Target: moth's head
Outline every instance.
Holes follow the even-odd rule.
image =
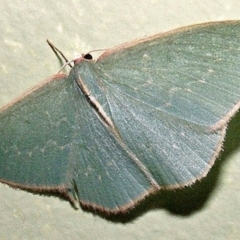
[[[92,61],[93,59],[92,55],[89,53],[85,54],[82,54],[82,56],[74,60],[74,65],[78,64],[83,61],[87,60],[88,61]]]
[[[87,60],[92,60],[93,58],[91,54],[89,53],[85,54],[82,54],[82,57]]]

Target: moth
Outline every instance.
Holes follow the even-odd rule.
[[[174,189],[190,185],[206,176],[221,151],[228,122],[240,108],[240,72],[239,68],[240,52],[240,21],[228,21],[208,23],[181,28],[123,44],[105,51],[98,59],[93,60],[89,54],[76,59],[69,75],[57,74],[44,81],[1,109],[0,114],[0,181],[14,187],[40,192],[47,191],[58,192],[65,195],[72,203],[107,213],[126,212],[151,193],[164,189]]]

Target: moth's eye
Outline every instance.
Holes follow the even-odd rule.
[[[88,53],[89,54],[84,55],[83,58],[88,60],[92,60],[93,59],[92,55]]]

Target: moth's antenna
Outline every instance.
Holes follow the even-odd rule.
[[[62,52],[57,48],[47,39],[48,40],[46,40],[49,45],[57,56],[59,56],[59,53],[64,60],[65,60],[66,64],[64,64],[64,68],[67,64],[68,65],[72,68],[73,67],[70,63],[73,61],[68,61],[68,60]]]
[[[94,49],[96,50],[92,50],[87,53],[87,54],[91,54],[92,52],[105,51],[108,49]]]
[[[71,60],[65,63],[61,68],[58,73],[60,73],[68,64],[71,68],[72,67],[71,62],[73,62],[77,59],[72,59],[74,60]]]

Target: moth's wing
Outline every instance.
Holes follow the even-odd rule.
[[[79,198],[80,202],[85,206],[97,209],[101,211],[112,212],[124,211],[130,207],[134,206],[137,201],[142,199],[154,189],[143,170],[139,168],[138,164],[134,161],[126,148],[119,143],[112,131],[99,117],[95,109],[89,103],[81,91],[77,88],[77,101],[75,101],[75,107],[77,110],[75,113],[75,126],[73,142],[73,147],[69,159],[72,165],[71,170],[73,171],[69,174],[72,178],[71,181],[72,185],[68,193],[73,198]],[[74,79],[78,75],[71,74],[70,78]]]
[[[80,201],[85,205],[105,211],[119,211],[119,207],[123,211],[134,204],[134,200],[141,199],[151,191],[151,186],[146,177],[133,160],[129,162],[129,154],[123,149],[97,116],[94,110],[76,85],[73,74],[68,77],[51,79],[9,106],[1,110],[0,117],[0,181],[18,187],[37,191],[52,190],[67,194],[74,203]]]
[[[221,149],[227,123],[232,115],[239,109],[240,91],[240,72],[239,68],[240,52],[240,22],[224,22],[201,25],[182,29],[177,31],[143,40],[138,43],[130,43],[125,46],[108,51],[101,56],[94,66],[95,73],[102,84],[108,100],[109,113],[124,142],[150,172],[152,176],[161,186],[169,187],[177,187],[189,184],[206,175]]]
[[[68,170],[68,162],[69,146],[71,142],[72,134],[72,128],[74,111],[68,106],[72,104],[72,100],[68,93],[70,89],[70,84],[65,75],[58,75],[45,81],[12,103],[2,109],[0,115],[0,178],[2,182],[6,182],[11,185],[25,188],[44,189],[63,188]]]

